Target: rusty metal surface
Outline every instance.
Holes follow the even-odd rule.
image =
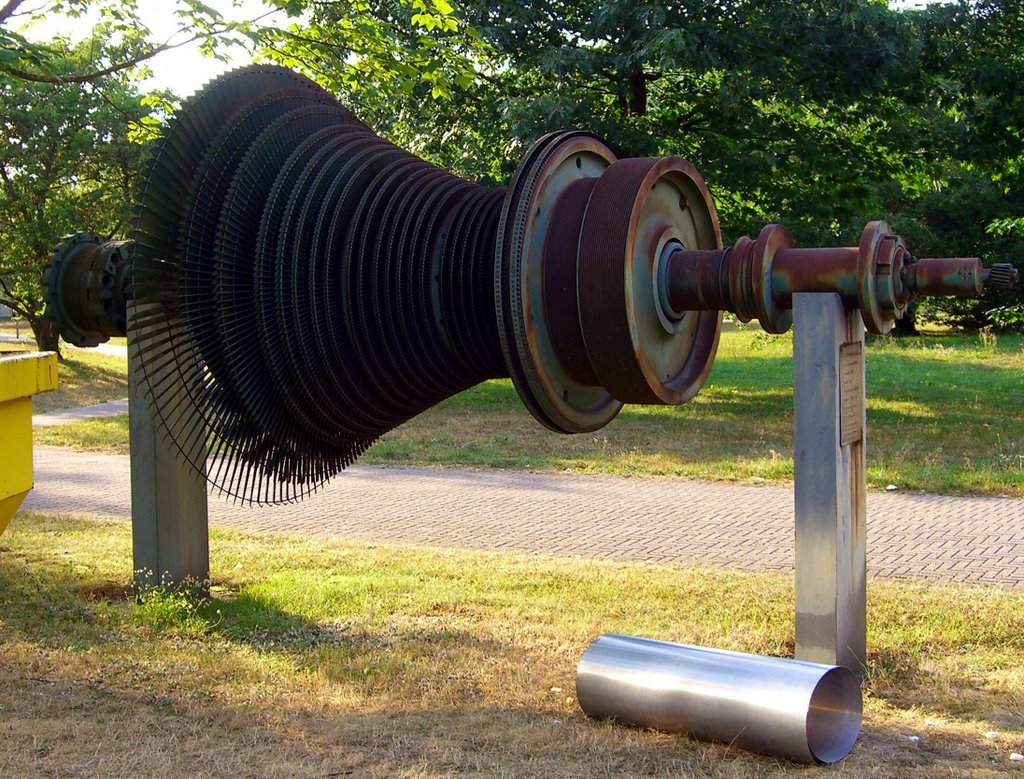
[[[668,262],[666,310],[717,309],[733,312],[744,322],[756,318],[767,332],[784,333],[791,325],[792,295],[798,292],[831,292],[839,294],[847,308],[858,309],[868,330],[879,335],[889,331],[914,296],[979,296],[987,285],[1009,287],[1018,282],[1018,275],[1010,265],[984,269],[979,258],[917,259],[910,253],[902,237],[894,234],[886,221],[872,221],[864,228],[858,247],[828,247],[796,248],[785,226],[775,224],[764,227],[756,239],[741,237],[732,248],[716,251],[679,251]]]
[[[911,291],[923,295],[968,296],[980,296],[983,292],[983,270],[981,260],[977,258],[939,258],[921,260],[905,267],[903,273],[903,281]]]
[[[1009,263],[996,263],[991,266],[983,270],[983,281],[986,287],[996,289],[1010,289],[1018,285],[1021,281],[1021,275],[1017,268]]]
[[[694,396],[705,381],[716,353],[721,315],[709,311],[659,316],[659,263],[666,262],[672,249],[708,249],[722,245],[713,204],[701,177],[691,165],[674,157],[620,160],[610,167],[594,187],[580,235],[578,264],[580,317],[588,358],[601,384],[624,403],[678,404]]]
[[[559,354],[566,373],[571,379],[583,385],[598,385],[598,380],[586,355],[586,347],[581,327],[577,290],[577,252],[582,224],[592,192],[597,182],[597,177],[586,177],[571,183],[557,201],[549,221],[559,228],[548,230],[542,252],[544,311],[553,348]]]
[[[599,140],[585,133],[554,133],[538,140],[527,154],[506,191],[496,252],[495,298],[506,364],[520,397],[536,419],[551,430],[568,433],[589,432],[605,425],[618,414],[622,404],[598,381],[581,347],[583,339],[577,303],[577,251],[583,215],[579,212],[582,188],[591,189],[616,158],[609,148]],[[589,195],[583,209],[589,208]]]
[[[125,332],[126,316],[127,279],[125,260],[128,249],[125,241],[107,241],[95,233],[79,232],[65,238],[56,248],[44,272],[42,286],[46,316],[57,322],[61,338],[74,345],[84,347],[95,346]]]

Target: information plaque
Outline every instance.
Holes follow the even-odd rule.
[[[863,439],[864,422],[861,399],[864,392],[863,381],[862,342],[849,342],[840,345],[840,442],[842,446],[858,443]]]

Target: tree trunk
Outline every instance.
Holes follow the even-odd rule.
[[[61,355],[59,340],[59,332],[53,321],[47,317],[43,316],[29,320],[39,351],[52,351],[57,353],[59,358]]]
[[[630,74],[630,88],[629,111],[632,115],[639,116],[643,116],[646,114],[647,102],[647,79],[642,70],[640,71],[635,71]]]
[[[903,317],[896,319],[892,331],[893,336],[914,336],[919,334],[916,325],[916,306],[912,304],[905,313]]]

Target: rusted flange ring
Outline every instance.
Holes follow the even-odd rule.
[[[753,288],[756,292],[752,300],[756,312],[755,317],[766,332],[778,334],[787,332],[792,325],[792,311],[779,308],[775,305],[772,288],[772,278],[774,257],[780,249],[794,248],[795,244],[788,229],[780,224],[770,224],[763,227],[753,245],[750,271]]]
[[[892,327],[896,316],[888,316],[883,312],[878,293],[880,264],[890,263],[895,246],[888,247],[882,243],[893,234],[890,227],[885,221],[877,220],[868,223],[865,227],[860,240],[858,258],[858,304],[866,330],[876,334],[886,334]],[[883,262],[879,262],[879,254],[885,254]],[[891,268],[885,268],[886,273]]]
[[[514,384],[525,405],[540,423],[558,432],[577,433],[598,430],[614,418],[623,405],[601,386],[580,380],[580,370],[561,361],[548,311],[559,305],[575,307],[575,300],[545,301],[545,248],[552,231],[569,230],[578,235],[579,225],[556,224],[559,199],[575,183],[587,178],[596,180],[616,159],[612,151],[600,140],[583,132],[551,134],[538,140],[523,159],[505,195],[496,248],[496,301],[502,349]],[[576,297],[574,281],[563,290],[548,289],[547,293]],[[575,276],[575,241],[571,242],[570,270]]]

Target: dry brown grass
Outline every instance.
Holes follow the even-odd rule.
[[[850,757],[834,769],[809,768],[669,735],[588,721],[578,710],[573,693],[574,667],[589,639],[604,631],[632,632],[672,640],[782,655],[792,651],[791,581],[779,575],[307,540],[214,531],[214,599],[204,603],[159,594],[136,606],[127,599],[130,533],[124,523],[20,515],[0,542],[0,777],[124,777],[645,777],[918,776],[995,777],[1017,769],[1008,754],[1024,751],[1024,602],[1020,594],[979,587],[928,587],[909,583],[872,582],[865,731]]]

